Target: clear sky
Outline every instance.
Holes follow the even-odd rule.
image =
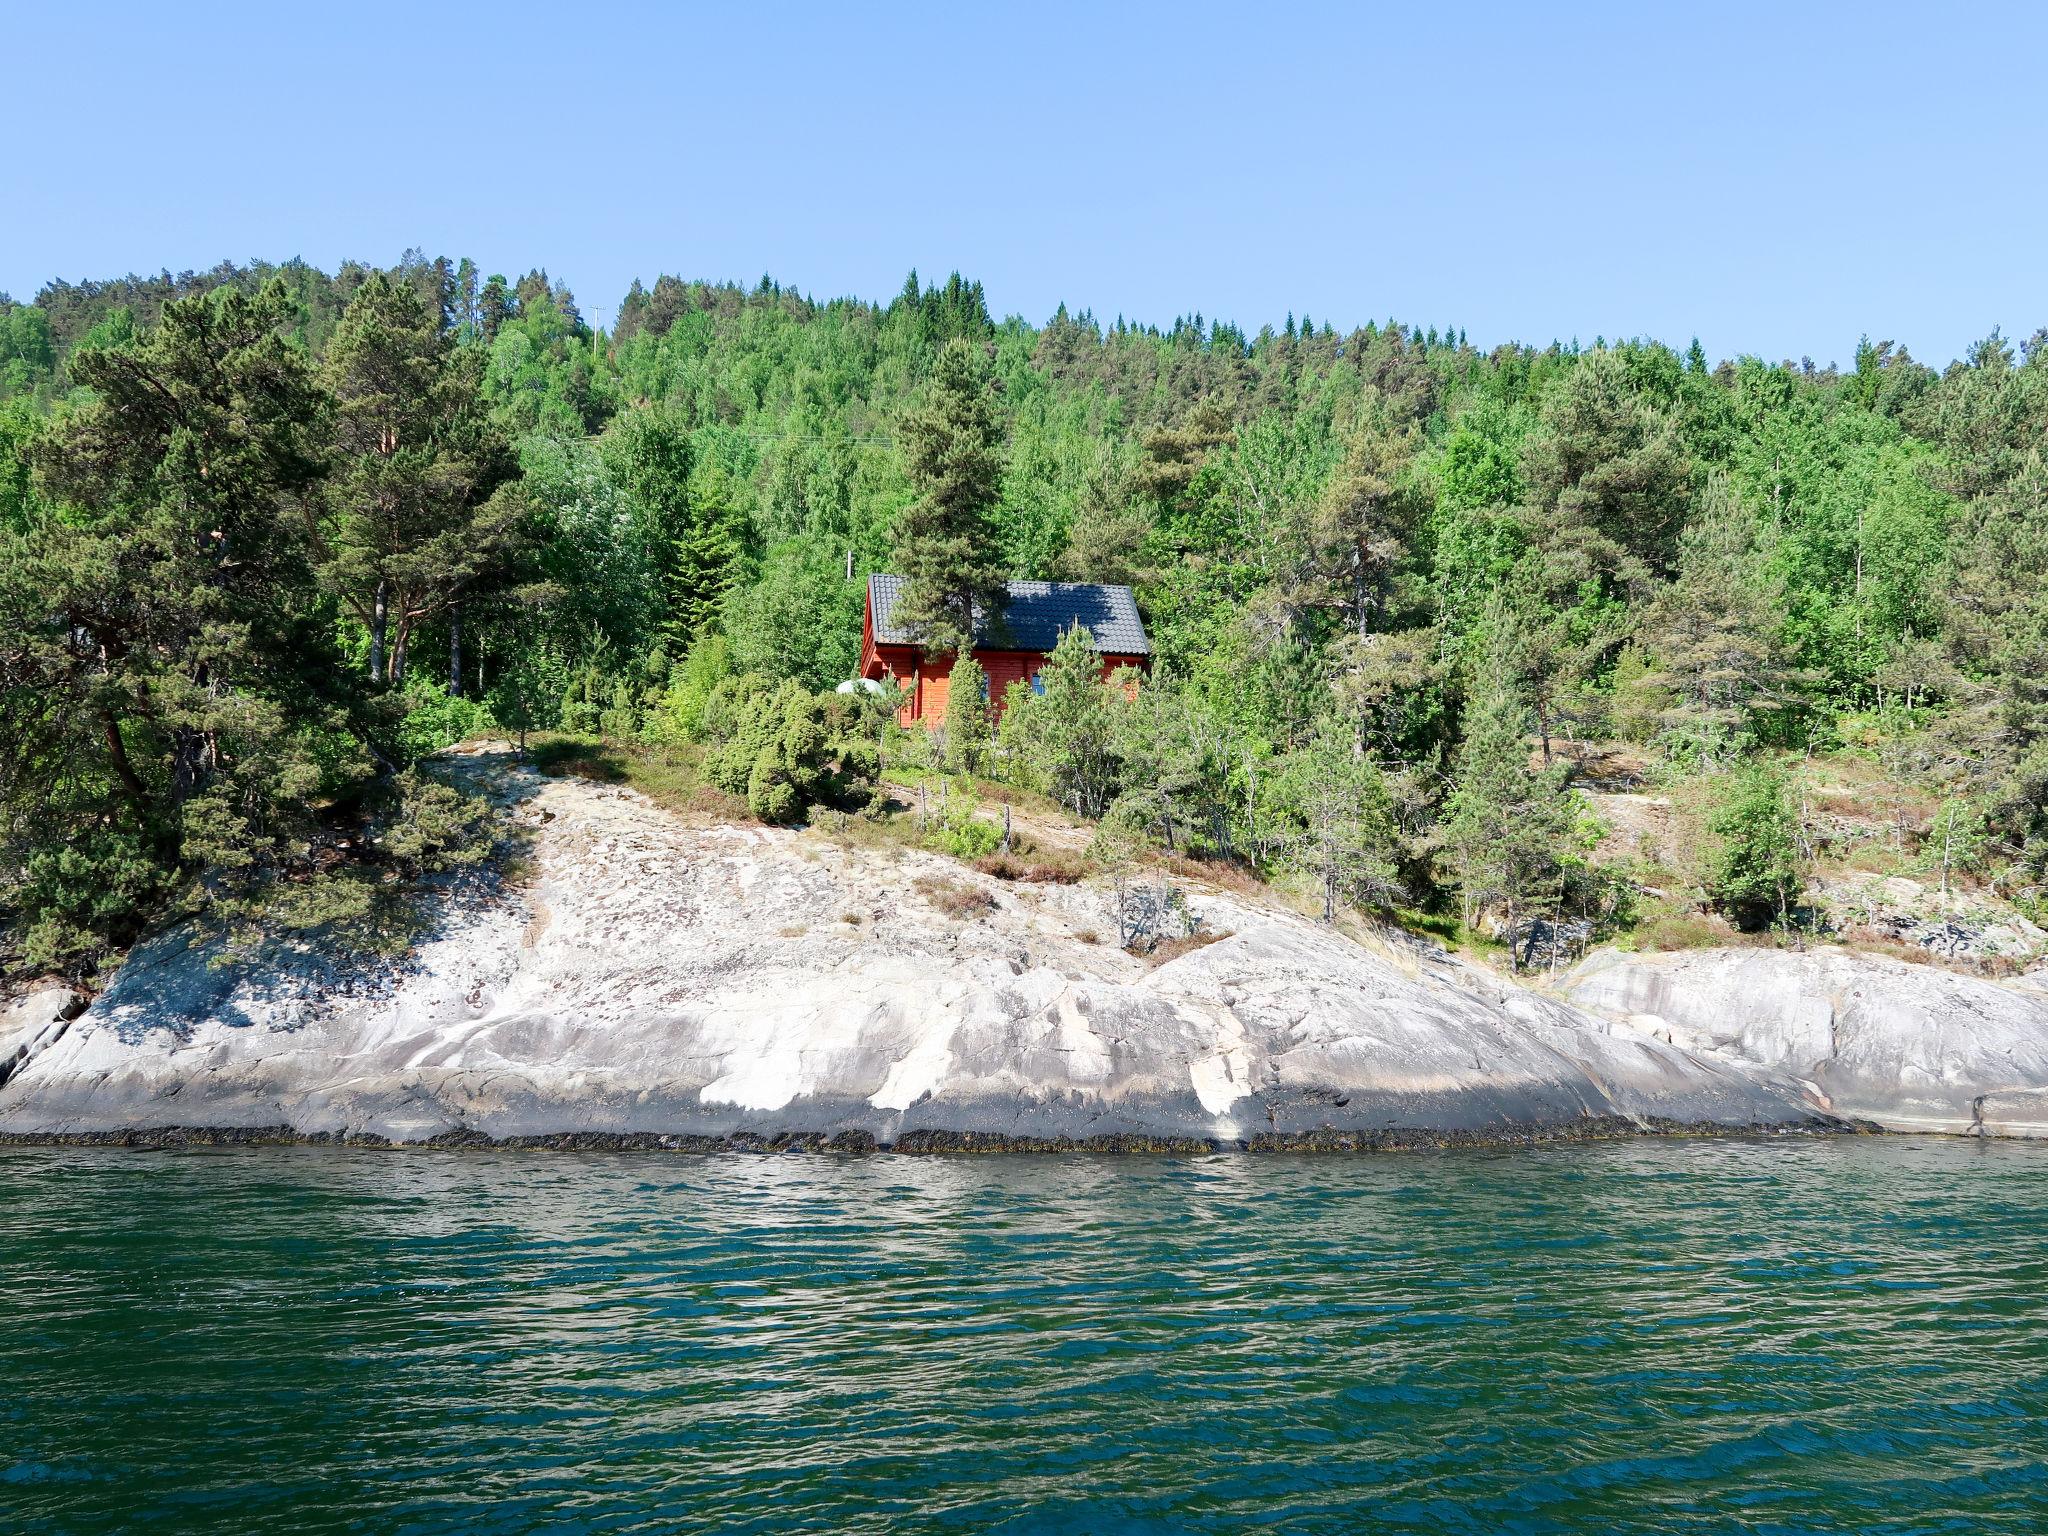
[[[993,309],[1042,321],[1059,302],[1163,324],[1186,311],[1256,327],[1294,312],[1346,327],[1372,317],[1465,328],[1474,344],[1646,334],[1709,351],[1848,362],[1860,333],[1901,342],[1941,364],[1996,325],[2021,338],[2048,322],[2048,110],[2040,97],[2048,8],[2033,5],[1711,4],[999,5],[501,5],[477,8],[23,3],[4,12],[6,155],[0,158],[0,288],[25,299],[46,279],[208,266],[225,257],[394,260],[405,247],[476,258],[488,272],[544,265],[602,323],[633,276],[776,277],[816,296],[893,294],[908,269],[981,278]]]

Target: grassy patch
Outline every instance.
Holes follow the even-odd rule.
[[[971,867],[982,873],[1007,881],[1029,883],[1076,884],[1092,872],[1093,864],[1083,855],[1063,849],[988,854],[973,861]]]
[[[705,782],[700,771],[705,751],[695,744],[666,748],[642,748],[573,735],[550,734],[530,739],[528,757],[535,768],[549,776],[582,778],[591,782],[625,784],[666,809],[698,824],[753,821],[744,801]]]
[[[953,920],[966,921],[977,918],[996,908],[998,904],[994,896],[979,886],[967,882],[944,877],[924,876],[914,882],[916,890],[939,911]]]
[[[1392,908],[1383,914],[1397,927],[1408,933],[1434,939],[1453,950],[1473,941],[1475,937],[1466,931],[1462,923],[1454,913],[1431,913],[1412,908]]]
[[[1231,936],[1228,932],[1203,929],[1186,936],[1159,940],[1146,956],[1154,968]]]
[[[1652,918],[1637,927],[1629,936],[1635,948],[1646,951],[1668,952],[1725,946],[1747,942],[1746,937],[1728,925],[1698,914],[1666,913]]]
[[[885,781],[915,790],[922,786],[935,793],[949,781],[957,783],[964,779],[970,782],[977,797],[985,803],[1008,805],[1015,809],[1054,820],[1065,821],[1070,819],[1068,811],[1055,800],[1039,792],[997,780],[962,774],[948,774],[937,770],[893,762],[886,764],[882,777]]]
[[[1162,868],[1179,876],[1250,895],[1268,891],[1272,888],[1248,865],[1238,860],[1215,856],[1197,856],[1176,853],[1159,855],[1154,861]]]

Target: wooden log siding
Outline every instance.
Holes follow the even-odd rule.
[[[972,654],[988,676],[993,716],[999,719],[1009,687],[1034,680],[1056,643],[1060,619],[1087,624],[1102,654],[1105,681],[1121,667],[1143,672],[1150,664],[1150,648],[1128,589],[1073,584],[1011,583],[1013,622],[1004,626],[1003,645],[974,646]],[[861,676],[878,681],[893,676],[905,695],[897,717],[905,727],[917,720],[934,730],[948,714],[953,657],[927,658],[920,647],[889,627],[888,612],[901,581],[893,577],[871,577],[863,622]],[[1019,631],[1042,644],[1021,647],[1016,644]]]

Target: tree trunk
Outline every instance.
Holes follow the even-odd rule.
[[[449,680],[448,689],[450,696],[458,698],[462,696],[462,606],[458,603],[451,606],[449,622],[450,646]]]
[[[385,682],[385,651],[388,620],[388,591],[386,582],[380,579],[375,590],[371,628],[369,667],[371,682]]]
[[[204,737],[196,730],[181,726],[174,729],[171,774],[173,802],[181,806],[196,793],[202,778],[202,767],[205,748]]]
[[[137,774],[128,755],[117,718],[111,709],[102,708],[101,715],[104,736],[115,773],[140,822],[146,829],[151,820],[146,789]]]

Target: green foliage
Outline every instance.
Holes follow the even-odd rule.
[[[1959,797],[1949,796],[1940,803],[1931,819],[1921,851],[1921,865],[1927,871],[1938,875],[1944,901],[1950,896],[1953,882],[1957,875],[1978,870],[1988,839],[1986,820],[1980,808]]]
[[[244,900],[383,921],[348,872],[308,873],[323,816],[370,799],[412,758],[485,725],[468,693],[509,733],[561,724],[617,742],[706,743],[732,789],[783,820],[862,778],[890,702],[814,699],[857,671],[864,577],[892,567],[912,577],[911,614],[943,653],[1011,577],[1134,583],[1155,655],[1134,701],[1071,644],[1010,707],[985,758],[963,663],[946,741],[958,766],[1014,778],[1160,846],[1312,874],[1335,907],[1386,900],[1394,877],[1428,914],[1455,896],[1516,932],[1611,919],[1615,895],[1583,858],[1576,799],[1530,760],[1608,732],[1638,741],[1655,776],[1741,773],[1776,750],[1851,740],[1880,717],[1885,769],[1956,805],[1951,863],[2025,896],[2048,881],[2048,342],[1989,338],[1939,375],[1889,341],[1860,344],[1853,372],[1709,359],[1646,342],[1473,351],[1452,333],[1393,324],[1244,331],[1189,316],[1163,329],[1061,310],[1042,326],[991,318],[974,282],[910,280],[890,302],[814,301],[783,284],[636,283],[604,337],[544,271],[513,280],[411,253],[388,271],[256,265],[49,287],[0,315],[0,921],[50,963],[89,968],[171,913]],[[742,702],[787,684],[813,704],[747,725]],[[1346,829],[1315,813],[1322,783],[1367,820]]]
[[[946,749],[950,765],[963,774],[974,775],[986,768],[992,748],[989,682],[985,671],[970,653],[956,659],[949,676],[948,711],[945,726]]]
[[[1002,841],[1001,827],[980,815],[981,805],[971,780],[963,777],[946,783],[929,810],[923,836],[927,845],[960,859],[971,860],[994,853]]]
[[[142,916],[168,895],[174,878],[148,841],[131,830],[102,824],[61,845],[41,847],[30,853],[16,883],[0,894],[20,917],[23,930],[22,964],[26,970],[85,974],[140,935]]]
[[[1710,762],[1744,735],[1758,709],[1787,702],[1795,679],[1780,638],[1786,608],[1783,583],[1772,563],[1774,542],[1721,476],[1710,481],[1694,520],[1684,533],[1677,579],[1660,591],[1645,614],[1644,629],[1659,668],[1637,680],[1670,696],[1660,721]]]
[[[1115,797],[1118,786],[1118,763],[1115,749],[1117,694],[1103,682],[1103,662],[1087,631],[1077,625],[1064,634],[1039,674],[1037,691],[1021,683],[1011,686],[1000,728],[1003,748],[1028,779],[1081,817],[1099,817]]]
[[[415,939],[427,920],[426,890],[429,882],[480,865],[493,852],[496,815],[487,800],[410,769],[383,787],[363,836],[366,858],[326,865],[306,861],[292,868],[275,870],[217,902],[217,915],[226,922],[228,942],[215,963],[245,957],[273,938],[291,935],[315,935],[329,947],[395,954]]]
[[[1647,652],[1638,642],[1630,642],[1622,647],[1615,660],[1610,679],[1612,704],[1611,720],[1614,734],[1622,740],[1637,743],[1648,743],[1662,729],[1665,713],[1671,708],[1672,696],[1656,682],[1656,671]]]
[[[394,733],[397,748],[408,762],[484,733],[494,723],[503,724],[482,701],[449,694],[445,687],[415,674],[407,679],[403,689],[405,711]],[[509,723],[511,729],[518,729],[517,721]]]
[[[777,545],[767,553],[758,581],[727,594],[721,617],[735,670],[798,681],[810,689],[827,689],[853,676],[858,668],[864,587],[845,578],[842,558],[820,539],[806,535]]]
[[[457,349],[415,289],[374,274],[353,296],[330,344],[320,381],[332,403],[332,453],[322,485],[326,506],[315,547],[320,580],[370,632],[369,667],[373,682],[403,682],[414,633],[497,575],[508,563],[525,515],[525,504],[510,480],[515,467],[510,444],[486,416],[478,391],[477,354]]]
[[[717,617],[721,598],[738,583],[746,541],[745,517],[726,469],[715,460],[699,461],[685,419],[675,410],[653,408],[621,416],[604,441],[604,462],[628,509],[632,540],[642,549],[664,609],[655,622],[664,638],[681,648]]]
[[[571,735],[598,735],[610,688],[606,672],[597,661],[590,661],[576,670],[560,698],[556,719],[559,729]]]
[[[751,812],[764,822],[797,822],[815,804],[843,807],[864,801],[880,768],[875,748],[852,731],[853,713],[846,700],[834,695],[815,696],[791,679],[776,682],[754,673],[719,682],[705,703],[703,725],[712,747],[704,762],[704,779],[722,790],[745,799]]]
[[[1744,928],[1757,928],[1773,922],[1784,924],[1802,892],[1804,862],[1798,814],[1784,773],[1760,761],[1730,772],[1720,785],[1707,825],[1716,842],[1710,855],[1706,884],[1709,899]]]
[[[489,854],[494,816],[487,800],[410,769],[396,778],[394,804],[373,838],[384,859],[402,880],[417,880],[478,864]]]
[[[1501,909],[1512,962],[1519,969],[1521,924],[1535,912],[1554,908],[1562,893],[1572,834],[1576,826],[1575,801],[1563,788],[1561,771],[1532,772],[1529,765],[1531,713],[1521,685],[1518,635],[1504,604],[1495,601],[1484,624],[1486,646],[1467,696],[1464,730],[1442,836],[1464,905],[1466,926],[1475,927],[1480,910],[1493,905]]]
[[[682,663],[671,670],[656,735],[673,741],[700,741],[706,735],[706,711],[716,687],[732,675],[728,646],[722,635],[711,633],[700,636],[690,648]]]
[[[935,656],[965,649],[973,643],[977,614],[1000,615],[1004,592],[1002,572],[996,562],[997,530],[992,516],[1001,490],[1002,434],[991,397],[988,370],[979,348],[962,337],[948,343],[937,358],[924,404],[904,417],[899,430],[905,465],[919,498],[899,516],[894,532],[894,563],[907,580],[896,609],[896,622]]]
[[[1311,742],[1282,763],[1277,781],[1277,800],[1289,825],[1279,854],[1283,865],[1312,877],[1322,897],[1322,920],[1333,923],[1341,904],[1383,906],[1403,892],[1398,870],[1399,844],[1391,799],[1383,775],[1342,728],[1332,721]]]
[[[54,372],[56,355],[51,336],[48,315],[35,306],[12,306],[0,301],[0,401],[12,396],[30,394],[48,381]]]

